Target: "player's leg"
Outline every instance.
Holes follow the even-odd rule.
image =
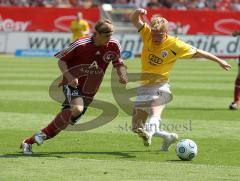
[[[164,130],[160,128],[161,120],[161,116],[162,112],[164,109],[165,105],[160,105],[158,106],[153,106],[151,109],[148,126],[148,128],[147,129],[151,138],[154,134],[154,136],[158,136],[162,138],[163,138],[163,142],[161,147],[160,150],[163,151],[168,151],[168,150],[172,143],[173,143],[178,140],[178,135],[175,133],[171,133]]]
[[[147,130],[151,136],[156,135],[161,137],[164,138],[169,135],[169,133],[163,130],[160,130],[161,115],[165,107],[165,105],[156,105],[156,104],[154,101],[150,110],[149,120],[147,126]]]
[[[20,147],[22,150],[24,154],[32,154],[32,144],[36,143],[39,145],[41,145],[45,139],[46,140],[52,138],[58,134],[59,132],[65,128],[67,124],[69,124],[71,117],[71,113],[70,109],[69,109],[62,111],[56,115],[56,117],[44,128],[38,133],[35,134],[28,138],[23,141]]]
[[[238,73],[235,81],[234,94],[234,101],[230,104],[229,109],[233,110],[237,110],[240,106],[240,61],[239,59],[238,68]]]
[[[152,100],[150,105],[150,109],[149,120],[147,126],[148,126],[147,129],[150,135],[152,136],[155,134],[164,138],[165,137],[168,135],[169,135],[169,133],[165,131],[159,129],[159,127],[161,119],[161,115],[164,109],[166,104],[172,100],[172,95],[170,89],[170,87],[168,83],[162,83],[164,84],[159,84],[151,88],[151,93],[149,90],[149,92],[152,96]]]
[[[39,145],[43,144],[44,141],[50,139],[54,137],[67,127],[71,122],[71,120],[76,118],[77,117],[82,113],[83,109],[83,99],[80,97],[71,101],[72,106],[68,109],[65,109],[58,113],[54,119],[44,128],[38,133],[35,134],[29,138],[25,139],[22,144],[21,146],[25,154],[31,154],[31,148],[33,147],[29,146],[35,143],[36,143]]]
[[[66,128],[70,123],[81,115],[86,111],[86,107],[84,110],[84,102],[80,92],[79,93],[77,89],[69,88],[68,86],[66,87],[64,88],[64,92],[66,99],[63,105],[64,105],[65,109],[64,109],[59,113],[57,115],[50,123],[49,125],[44,128],[38,133],[35,134],[29,138],[25,139],[21,145],[24,154],[30,154],[32,153],[31,148],[32,148],[32,144],[36,143],[40,146],[42,144],[44,140],[50,139],[54,137],[60,132]],[[65,91],[67,87],[68,91]],[[68,92],[68,94],[65,93]],[[71,93],[74,92],[74,94]]]
[[[139,137],[141,137],[145,146],[149,146],[151,144],[151,140],[146,129],[146,121],[148,117],[149,111],[149,105],[148,96],[146,95],[148,92],[148,87],[147,87],[141,86],[143,87],[139,87],[137,91],[137,95],[136,100],[134,104],[132,119],[132,130],[133,132],[138,134]]]
[[[54,137],[60,132],[66,128],[71,122],[73,120],[78,117],[82,113],[84,109],[84,104],[83,99],[82,97],[78,97],[71,100],[70,105],[70,107],[62,110],[48,126],[43,129],[42,129],[40,133],[35,135],[35,141],[40,145],[42,144],[44,140],[50,139]],[[45,134],[47,136],[42,136]]]
[[[139,128],[144,129],[144,126],[146,122],[148,115],[148,113],[142,109],[138,108],[139,107],[135,107],[133,108],[132,123],[132,131],[136,133],[137,133]]]
[[[149,121],[147,129],[149,133],[150,137],[151,137],[154,135],[163,138],[163,143],[161,149],[163,151],[168,151],[169,148],[171,144],[175,142],[178,138],[178,135],[175,133],[170,133],[164,130],[160,129],[161,120],[161,116],[166,104],[170,102],[172,99],[172,95],[170,89],[170,87],[168,83],[164,83],[166,84],[161,84],[155,87],[153,87],[153,94],[155,99],[153,99],[151,105],[150,110]],[[157,99],[156,97],[157,94]]]
[[[136,107],[135,106],[133,110],[132,121],[132,131],[137,134],[138,134],[139,137],[141,137],[145,146],[149,146],[151,144],[151,140],[149,136],[147,131],[145,130],[146,126],[145,126],[148,115],[147,111],[143,109]]]
[[[240,59],[239,61],[238,68],[238,72],[235,82],[234,98],[234,102],[236,102],[236,103],[239,108],[240,104]]]

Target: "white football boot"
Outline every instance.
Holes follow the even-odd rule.
[[[229,106],[229,109],[232,110],[238,110],[238,104],[236,102],[232,102]]]
[[[32,145],[27,143],[25,143],[25,139],[20,146],[20,150],[21,148],[24,155],[32,155],[33,151],[32,153]]]
[[[170,144],[172,144],[178,140],[178,135],[175,133],[170,133],[169,136],[168,136],[165,138],[164,139],[162,146],[160,150],[161,151],[168,151],[170,146],[172,145]]]
[[[44,140],[46,140],[47,136],[45,133],[41,132],[37,133],[34,135],[35,142],[37,143],[38,147],[39,146],[43,144]]]
[[[137,131],[138,136],[142,138],[144,145],[145,146],[150,146],[151,144],[151,140],[152,136],[146,131],[142,128],[138,128]]]

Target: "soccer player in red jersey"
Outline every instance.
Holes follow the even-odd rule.
[[[235,80],[234,95],[234,101],[229,105],[229,109],[232,110],[238,110],[240,106],[240,56],[239,54],[238,61],[238,72]],[[240,36],[240,31],[238,30],[239,31],[235,31],[231,34],[235,37],[238,36]]]
[[[56,54],[55,57],[59,59],[58,64],[63,75],[63,79],[60,85],[62,85],[64,94],[66,99],[62,105],[63,107],[61,112],[59,112],[49,125],[42,129],[41,131],[26,139],[22,142],[21,147],[24,154],[32,154],[32,144],[36,143],[40,146],[46,140],[55,137],[58,133],[66,128],[70,124],[74,124],[78,118],[80,118],[85,112],[88,106],[92,101],[102,81],[105,72],[110,62],[111,62],[116,69],[118,74],[120,83],[126,84],[128,80],[126,70],[120,55],[120,44],[116,39],[112,38],[113,28],[111,21],[104,19],[97,22],[95,26],[95,31],[93,35],[85,38],[79,39],[70,44],[69,46]]]

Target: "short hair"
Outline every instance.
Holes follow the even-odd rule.
[[[153,17],[151,19],[151,28],[154,30],[158,31],[162,31],[167,32],[168,30],[168,21],[164,18],[157,14],[158,15],[153,15]]]
[[[95,26],[95,30],[100,33],[109,33],[113,32],[113,25],[111,21],[107,19],[102,19],[98,21]]]

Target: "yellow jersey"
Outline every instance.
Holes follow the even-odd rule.
[[[71,22],[70,29],[72,32],[72,39],[73,41],[77,39],[81,38],[85,36],[87,36],[87,35],[89,31],[89,23],[88,25],[87,21],[83,20],[74,20]]]
[[[182,58],[190,58],[196,53],[197,49],[173,36],[167,35],[167,37],[162,43],[158,45],[156,44],[152,41],[151,30],[149,26],[145,23],[142,28],[142,29],[139,30],[143,42],[142,55],[141,53],[142,69],[142,73],[141,77],[142,83],[146,84],[151,83],[149,84],[160,82],[167,82],[169,78],[169,74],[173,66],[177,59]]]

